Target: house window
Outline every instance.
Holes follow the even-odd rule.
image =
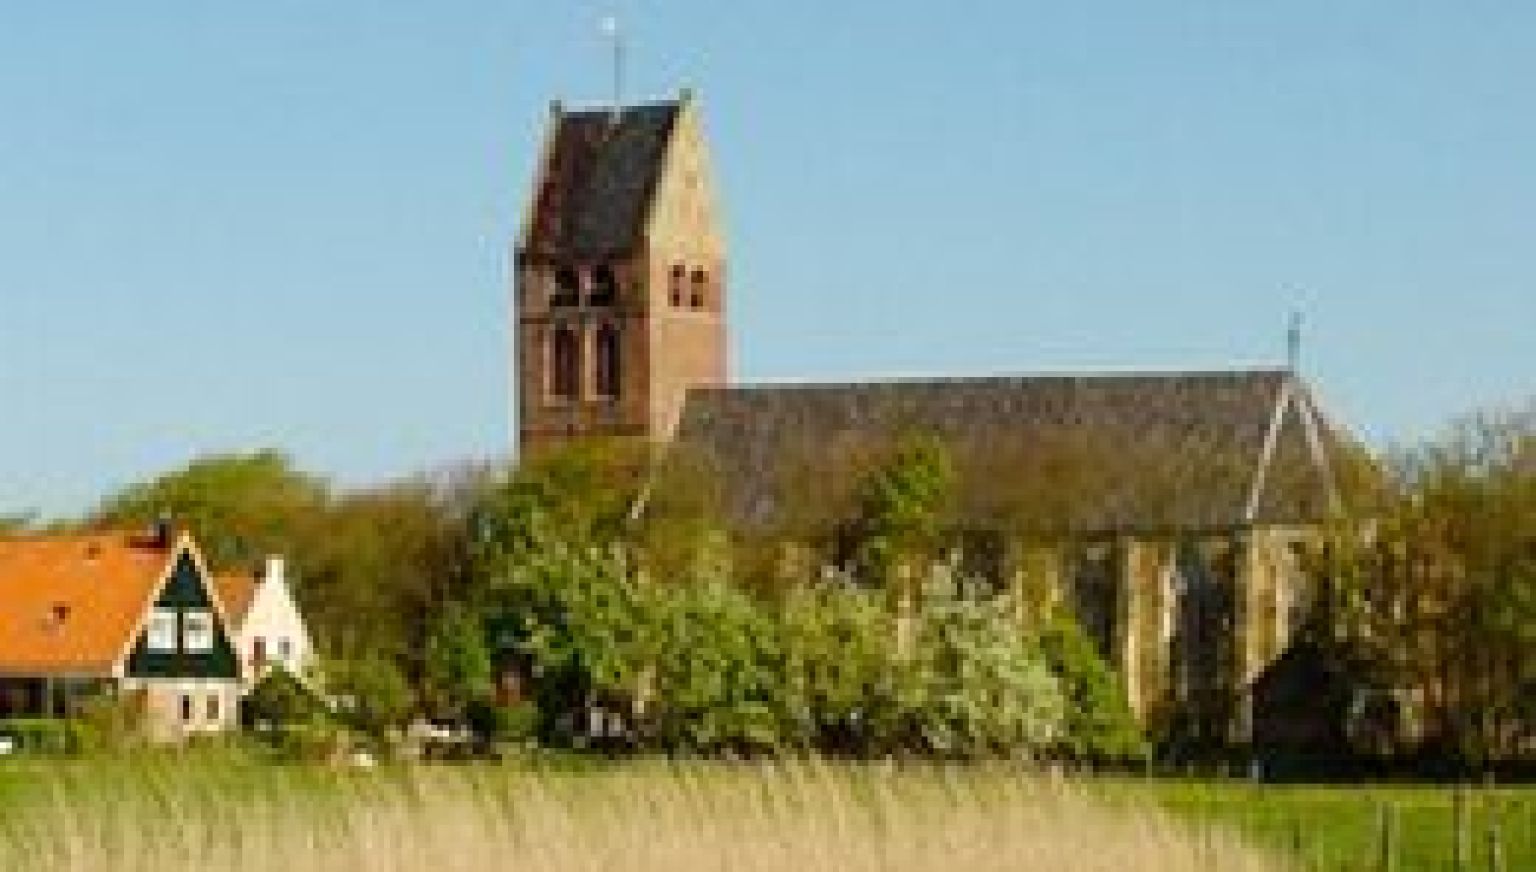
[[[551,345],[552,370],[552,393],[556,398],[570,400],[580,398],[581,360],[580,339],[575,330],[567,327],[560,327],[554,331]]]
[[[176,651],[178,646],[177,612],[173,609],[157,609],[153,610],[150,616],[148,626],[148,646],[151,650],[164,651]]]
[[[206,703],[206,715],[209,722],[216,723],[220,721],[221,717],[221,701],[219,695],[215,693],[208,696]]]
[[[282,663],[287,664],[291,661],[292,655],[292,648],[290,640],[285,637],[279,639],[278,644],[278,655],[279,659]]]
[[[615,305],[618,295],[618,283],[614,271],[610,266],[603,265],[596,268],[593,273],[589,301],[590,305],[603,307]]]
[[[670,302],[673,307],[680,308],[683,304],[683,288],[686,277],[686,268],[680,264],[672,266],[669,284]]]
[[[267,661],[267,656],[266,637],[258,636],[253,638],[252,655],[252,662],[258,668],[264,665]]]
[[[690,302],[691,307],[697,309],[704,309],[708,278],[707,273],[701,269],[695,269],[691,275]]]
[[[180,695],[180,714],[182,722],[189,723],[193,720],[193,699],[191,695],[187,694]]]
[[[555,274],[555,288],[550,300],[551,306],[561,307],[578,306],[580,301],[580,275],[576,269],[565,267],[557,270]]]
[[[605,325],[598,329],[596,337],[596,393],[600,396],[608,398],[616,398],[620,395],[621,379],[621,351],[619,331],[612,325]]]
[[[214,648],[214,631],[212,613],[202,610],[189,610],[183,614],[183,649],[190,652],[202,652]]]

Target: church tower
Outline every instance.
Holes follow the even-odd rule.
[[[676,101],[576,111],[555,103],[516,251],[515,301],[519,447],[523,457],[587,436],[637,437],[657,443],[671,440],[689,387],[723,384],[727,380],[725,247],[717,215],[709,161],[696,100],[686,89]]]

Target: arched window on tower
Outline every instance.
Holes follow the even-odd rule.
[[[690,306],[695,309],[701,309],[705,307],[708,278],[707,273],[701,269],[696,269],[691,273]]]
[[[618,294],[618,283],[614,270],[609,265],[600,265],[594,271],[588,300],[589,305],[602,307],[611,306],[617,302]]]
[[[605,398],[617,398],[621,395],[622,375],[622,356],[619,330],[614,325],[606,324],[599,328],[596,335],[595,360],[595,390],[598,395]]]
[[[550,306],[560,307],[577,306],[580,301],[580,275],[576,269],[569,267],[562,267],[556,271],[554,290],[550,300]]]
[[[576,331],[568,327],[558,327],[553,333],[551,343],[551,363],[552,369],[551,392],[556,399],[573,400],[580,398],[581,366],[580,338]]]

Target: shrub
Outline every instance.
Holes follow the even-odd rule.
[[[0,735],[12,738],[21,751],[42,754],[76,754],[100,746],[99,735],[88,726],[75,721],[46,718],[13,718],[0,721]]]
[[[1061,685],[1067,701],[1062,733],[1056,748],[1067,757],[1098,762],[1126,762],[1145,759],[1148,752],[1147,744],[1128,704],[1117,676],[1098,654],[1092,642],[1076,620],[1063,615],[1051,619],[1040,636],[1040,649],[1046,663]]]
[[[330,713],[321,698],[310,688],[288,671],[279,667],[269,670],[253,688],[242,703],[242,719],[248,724],[280,727],[288,724],[303,723],[325,718]]]

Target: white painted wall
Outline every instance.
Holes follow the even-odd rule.
[[[242,665],[242,673],[247,687],[254,685],[273,665],[280,665],[294,675],[305,676],[313,666],[313,652],[311,640],[301,614],[287,584],[284,560],[275,557],[268,559],[249,608],[243,622],[233,634]],[[257,656],[264,651],[264,659]]]

